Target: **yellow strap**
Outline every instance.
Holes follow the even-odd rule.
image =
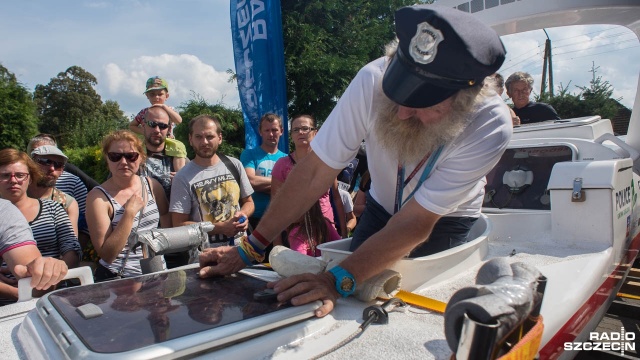
[[[447,304],[438,300],[430,298],[402,290],[400,290],[394,297],[398,298],[404,301],[405,303],[440,313],[444,313],[446,308]]]
[[[619,297],[627,298],[631,299],[640,300],[640,296],[632,294],[618,292],[617,295]]]

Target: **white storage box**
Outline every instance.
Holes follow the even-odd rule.
[[[586,162],[571,162],[559,163],[554,166],[549,183],[549,188],[551,199],[552,238],[559,242],[564,242],[568,245],[583,246],[590,243],[604,249],[612,245],[612,239],[617,242],[626,240],[632,229],[633,221],[632,206],[634,193],[632,163],[632,159],[621,159]]]

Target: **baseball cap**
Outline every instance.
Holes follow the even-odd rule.
[[[398,104],[413,108],[423,108],[435,105],[447,99],[461,89],[469,88],[482,82],[485,77],[496,72],[505,60],[506,51],[498,35],[489,27],[470,14],[453,8],[435,5],[416,5],[398,9],[395,14],[396,33],[398,40],[398,47],[385,72],[382,84],[385,95]]]
[[[148,91],[164,89],[168,91],[168,86],[167,81],[157,76],[148,79],[146,83],[146,89],[144,93],[146,94]]]
[[[60,149],[55,146],[51,145],[43,145],[32,150],[31,155],[30,153],[31,156],[36,155],[53,155],[63,157],[64,159],[68,159],[68,158]]]

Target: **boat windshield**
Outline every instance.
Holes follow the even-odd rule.
[[[92,351],[100,353],[118,353],[132,350],[228,325],[291,307],[274,301],[255,301],[253,294],[266,289],[266,282],[242,274],[210,279],[199,279],[196,268],[101,283],[88,286],[65,289],[49,295],[49,300],[86,347]],[[102,315],[92,318],[84,318],[76,308],[87,304],[94,304],[100,308]]]

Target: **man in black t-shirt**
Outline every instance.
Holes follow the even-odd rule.
[[[507,90],[507,94],[512,100],[514,104],[513,109],[521,124],[534,123],[549,120],[559,120],[560,118],[553,107],[545,103],[531,102],[529,99],[534,81],[530,74],[523,72],[517,72],[509,76],[505,84]]]

